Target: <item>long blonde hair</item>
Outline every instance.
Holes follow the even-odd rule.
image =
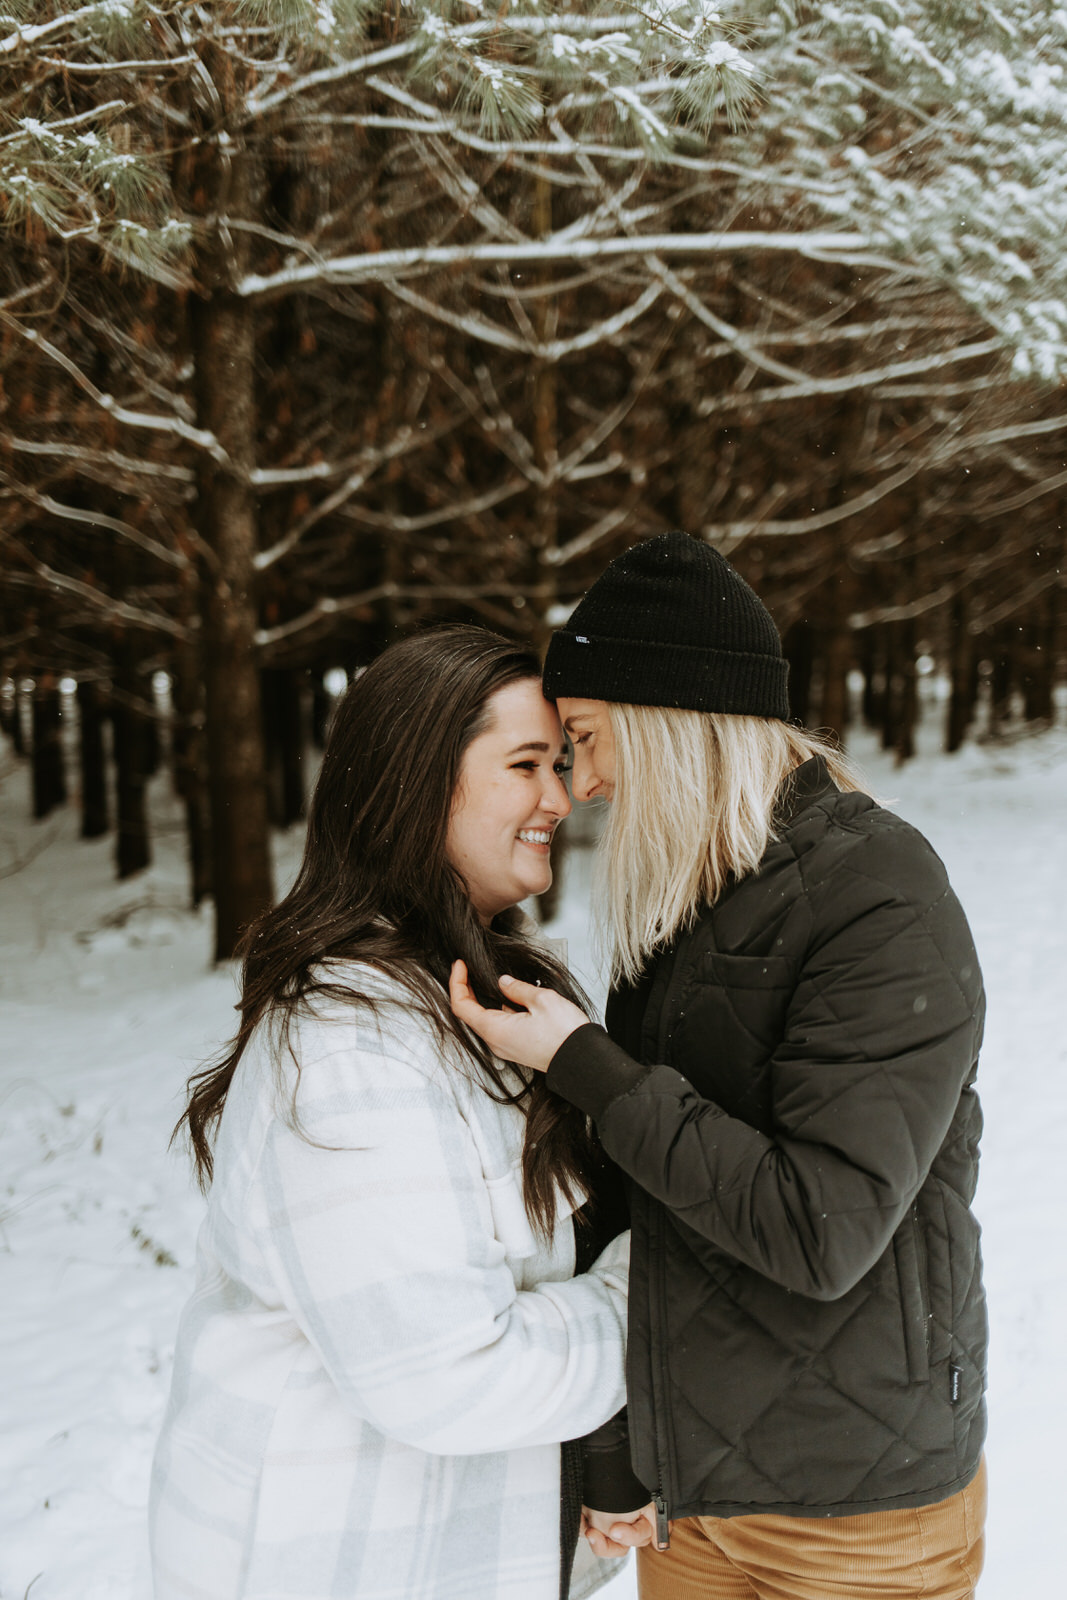
[[[774,801],[786,776],[813,755],[821,754],[838,789],[867,791],[865,781],[836,745],[816,734],[773,719],[628,704],[608,704],[615,745],[614,797],[601,846],[598,925],[611,949],[612,981],[635,981],[650,954],[693,925],[701,909],[717,900],[727,882],[755,871],[775,834]]]

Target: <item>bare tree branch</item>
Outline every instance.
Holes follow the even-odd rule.
[[[237,285],[237,292],[248,298],[265,299],[293,290],[310,291],[328,284],[387,283],[400,276],[459,266],[480,264],[531,265],[669,255],[697,258],[736,253],[790,253],[837,264],[879,266],[894,271],[906,270],[913,275],[918,269],[872,252],[870,240],[863,234],[829,230],[813,230],[800,232],[748,231],[588,239],[552,237],[524,245],[493,242],[478,244],[369,251],[353,256],[335,258],[322,266],[292,266],[270,275],[247,274]]]

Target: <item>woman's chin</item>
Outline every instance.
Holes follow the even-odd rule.
[[[552,874],[550,869],[539,875],[531,875],[525,879],[523,885],[510,904],[515,905],[532,898],[536,899],[547,892],[552,883]]]
[[[541,876],[535,887],[531,886],[527,891],[527,895],[533,897],[538,897],[546,893],[552,887],[553,876],[550,866]]]
[[[551,865],[545,862],[539,871],[526,873],[505,885],[501,884],[497,893],[491,896],[487,893],[473,903],[483,921],[491,921],[494,916],[521,904],[525,900],[543,895],[552,885],[553,877]],[[491,900],[492,910],[488,909]]]

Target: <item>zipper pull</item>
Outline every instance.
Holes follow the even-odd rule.
[[[670,1542],[670,1531],[667,1506],[665,1499],[660,1495],[655,1495],[653,1501],[656,1513],[656,1547],[661,1550],[669,1548]]]

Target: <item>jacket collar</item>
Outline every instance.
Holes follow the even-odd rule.
[[[821,755],[815,755],[792,771],[784,781],[776,797],[774,812],[775,819],[780,827],[789,827],[803,811],[826,795],[837,791],[824,760]]]

